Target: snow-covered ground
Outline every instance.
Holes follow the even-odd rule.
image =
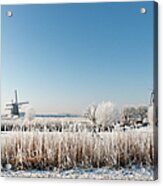
[[[68,170],[60,171],[61,170],[47,171],[39,171],[35,170],[29,171],[2,171],[1,175],[5,177],[15,177],[44,178],[51,178],[78,179],[101,179],[120,180],[154,180],[154,177],[153,170],[151,170],[151,167],[147,168],[145,168],[138,166],[133,166],[129,169],[130,168],[123,169],[125,168],[118,169],[120,170],[105,168],[98,168],[86,169],[76,168]]]

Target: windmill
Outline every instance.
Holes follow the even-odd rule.
[[[18,102],[17,90],[14,91],[15,95],[15,101],[11,100],[11,103],[7,104],[6,105],[7,109],[6,107],[6,110],[10,110],[11,111],[11,115],[13,116],[17,116],[20,117],[20,114],[19,109],[22,105],[26,104],[30,104],[29,103],[28,101],[24,102]]]

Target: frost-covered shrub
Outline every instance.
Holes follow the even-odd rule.
[[[21,126],[22,128],[27,129],[29,128],[31,124],[30,124],[33,119],[34,119],[35,115],[35,111],[33,107],[29,106],[28,105],[25,109],[25,116],[23,122]]]
[[[25,110],[25,119],[29,121],[32,121],[30,120],[34,119],[35,115],[35,111],[33,107],[32,106],[28,106]]]

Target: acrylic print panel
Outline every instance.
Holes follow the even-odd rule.
[[[1,107],[1,175],[7,177],[34,177],[67,178],[107,179],[138,180],[157,180],[157,4],[153,2],[127,2],[125,3],[104,3],[21,5],[5,5],[1,6],[2,28],[2,63],[1,70],[2,74],[1,87],[2,98]]]

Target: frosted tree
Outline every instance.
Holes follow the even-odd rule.
[[[92,121],[93,124],[98,127],[109,128],[111,129],[116,121],[117,119],[118,121],[118,111],[113,103],[108,101],[109,102],[103,102],[97,105],[93,105],[88,107],[85,113],[85,116]]]
[[[102,125],[103,127],[107,127],[112,128],[117,120],[118,120],[118,111],[113,103],[108,101],[109,102],[103,102],[98,105],[96,113],[96,121],[98,125]]]
[[[122,110],[121,115],[121,122],[125,124],[135,123],[134,122],[136,121],[137,117],[137,109],[134,107],[130,107],[132,106],[128,107],[124,107]]]
[[[144,119],[147,118],[148,113],[147,115],[148,111],[148,107],[146,106],[139,106],[137,109],[137,117],[140,118],[140,119],[142,123]]]
[[[88,106],[84,114],[85,117],[89,119],[92,123],[94,125],[96,125],[96,117],[97,105],[92,105]]]

